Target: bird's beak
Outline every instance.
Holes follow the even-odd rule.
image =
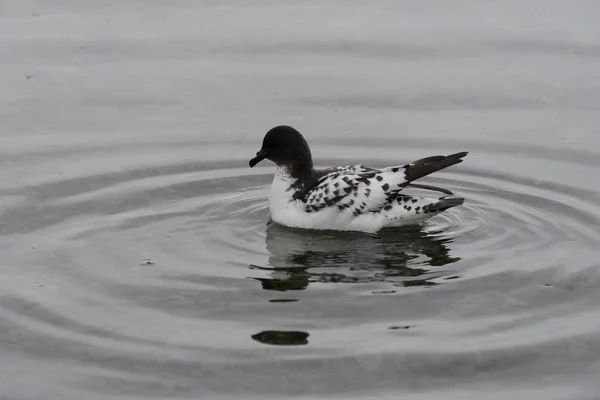
[[[252,158],[249,162],[249,166],[252,168],[253,167],[261,161],[266,158],[267,154],[266,150],[262,149],[258,152],[257,151],[256,157]]]

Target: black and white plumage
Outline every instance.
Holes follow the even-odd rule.
[[[314,170],[310,149],[304,137],[294,128],[287,126],[278,126],[267,132],[261,149],[249,164],[251,168],[266,158],[276,163],[277,167],[269,196],[269,208],[272,220],[286,226],[315,229],[349,230],[375,232],[386,227],[394,227],[419,223],[449,208],[463,204],[464,200],[446,189],[412,183],[416,180],[437,171],[462,162],[468,152],[462,152],[444,156],[434,156],[421,159],[408,164],[377,169],[360,165],[337,167],[321,170]],[[436,198],[409,195],[405,190],[411,187],[440,192],[444,195]]]

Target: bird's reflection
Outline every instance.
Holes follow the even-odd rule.
[[[432,279],[440,276],[435,267],[455,262],[461,259],[450,256],[448,245],[453,240],[426,232],[419,226],[390,231],[375,235],[368,235],[361,233],[326,231],[311,231],[288,228],[269,222],[266,233],[266,247],[270,254],[268,264],[264,266],[251,265],[251,268],[272,271],[269,278],[254,278],[261,282],[263,289],[279,291],[298,290],[305,289],[311,282],[334,282],[353,283],[389,281],[401,286],[431,286],[435,284]]]
[[[307,332],[299,331],[272,331],[263,331],[258,333],[251,336],[252,339],[256,341],[264,344],[277,345],[304,345],[308,344],[308,339],[309,335]]]

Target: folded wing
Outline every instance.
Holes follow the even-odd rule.
[[[383,209],[399,196],[402,189],[410,185],[413,181],[448,167],[462,162],[468,152],[462,152],[444,156],[435,156],[424,158],[402,166],[379,169],[368,168],[361,165],[342,167],[325,171],[323,176],[319,178],[314,186],[304,194],[301,200],[305,203],[306,212],[316,212],[328,207],[336,206],[341,210],[349,209],[356,215],[368,212],[374,212]],[[418,185],[413,186],[443,191],[446,189]]]

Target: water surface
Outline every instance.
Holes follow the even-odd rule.
[[[0,237],[0,399],[292,398],[529,399],[595,399],[600,391],[600,283],[598,244],[600,240],[600,116],[600,32],[595,1],[451,2],[232,1],[120,2],[9,0],[0,4]],[[285,228],[269,223],[266,196],[274,168],[266,163],[250,170],[247,165],[268,129],[284,122],[304,131],[318,166],[362,163],[377,167],[403,163],[434,154],[470,150],[466,162],[425,179],[463,195],[467,203],[414,228],[376,234],[313,232]]]

